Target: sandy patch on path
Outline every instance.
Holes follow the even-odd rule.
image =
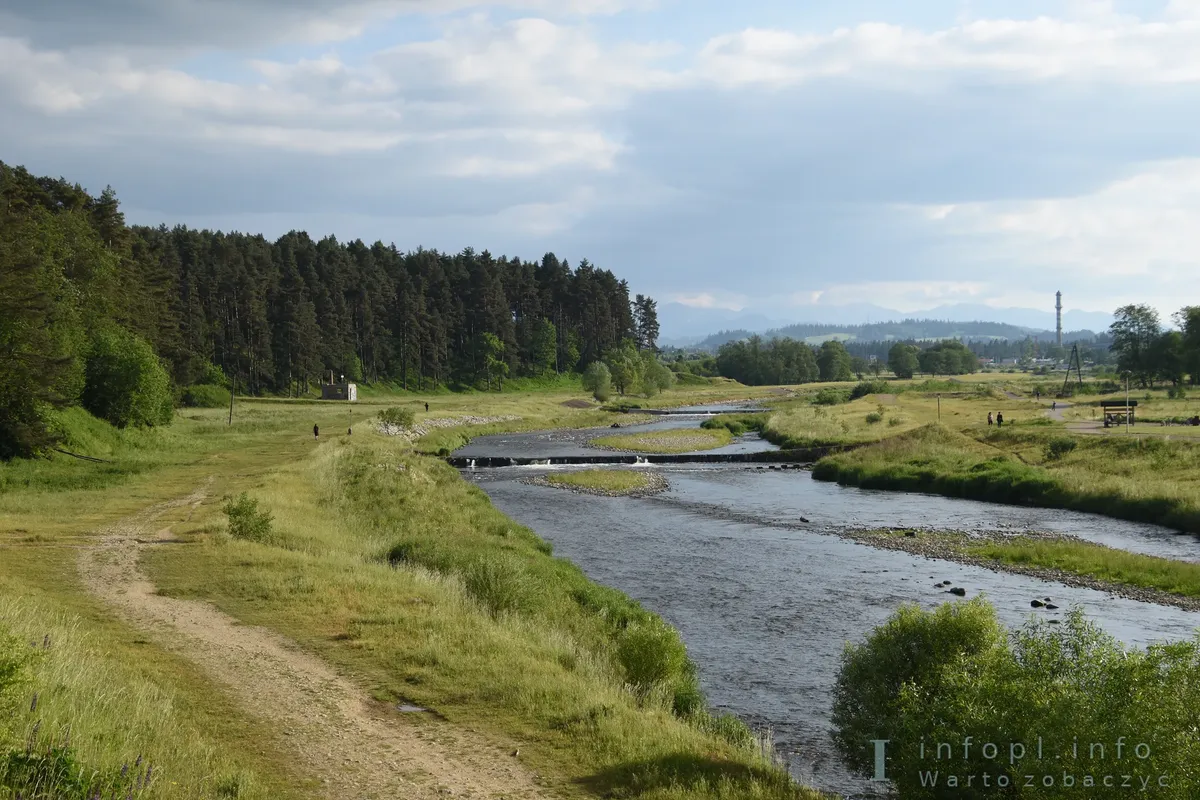
[[[150,507],[106,529],[95,546],[81,552],[79,568],[86,587],[134,625],[151,633],[161,645],[192,660],[237,697],[240,707],[272,724],[280,737],[282,749],[293,751],[298,768],[323,787],[314,792],[322,797],[420,800],[449,796],[469,798],[555,798],[510,754],[472,733],[428,717],[415,724],[393,708],[371,700],[362,689],[336,673],[329,665],[270,630],[244,625],[205,602],[162,597],[138,566],[142,548],[171,541],[170,528],[156,530],[155,522],[168,510],[200,505],[205,495],[203,488],[188,496]]]

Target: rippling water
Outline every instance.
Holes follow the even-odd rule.
[[[1077,604],[1112,634],[1133,645],[1189,637],[1200,622],[1200,615],[1031,578],[871,548],[819,531],[839,524],[940,526],[953,529],[993,528],[1055,530],[1144,551],[1200,559],[1200,543],[1164,529],[1109,520],[1091,515],[993,505],[937,497],[864,491],[813,481],[808,473],[725,468],[663,468],[673,488],[653,498],[601,498],[522,484],[521,479],[546,469],[510,468],[468,473],[506,514],[534,529],[597,581],[621,589],[678,627],[700,669],[703,687],[715,706],[734,712],[756,727],[770,727],[795,776],[822,788],[854,796],[867,796],[868,786],[841,767],[828,737],[832,688],[844,643],[860,641],[905,601],[929,608],[956,599],[933,586],[946,579],[967,589],[970,596],[985,593],[1007,625],[1018,625],[1032,613],[1059,615],[1030,609],[1029,600],[1049,596],[1064,610]],[[812,521],[812,531],[792,528],[800,514]]]

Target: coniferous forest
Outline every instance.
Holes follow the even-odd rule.
[[[46,409],[78,404],[118,425],[163,423],[186,386],[221,384],[247,394],[302,395],[330,371],[346,380],[394,383],[398,388],[418,390],[502,387],[504,378],[574,372],[628,342],[653,351],[658,328],[654,300],[639,295],[631,301],[627,282],[583,260],[574,266],[550,253],[536,263],[468,249],[453,255],[430,250],[401,251],[394,245],[319,239],[294,230],[272,243],[261,235],[127,225],[111,188],[94,198],[76,183],[34,176],[24,169],[0,164],[0,459],[39,452],[54,439],[45,421]]]

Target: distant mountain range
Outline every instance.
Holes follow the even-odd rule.
[[[1016,308],[999,309],[988,306],[965,304],[945,305],[918,312],[905,313],[869,304],[805,308],[801,320],[787,320],[720,309],[699,309],[676,303],[665,303],[659,306],[660,345],[682,347],[703,346],[707,349],[756,333],[804,339],[815,337],[853,338],[863,341],[940,338],[995,338],[1018,339],[1037,334],[1054,334],[1055,312]],[[1111,313],[1070,310],[1063,314],[1064,332],[1074,332],[1065,339],[1087,338],[1081,334],[1106,332],[1113,319]]]

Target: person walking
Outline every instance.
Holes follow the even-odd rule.
[[[1003,416],[1002,412],[997,412],[996,417],[996,423],[998,427],[1002,426],[1003,422]]]
[[[424,403],[425,412],[427,413],[429,410],[429,403],[427,402]]]
[[[994,424],[993,416],[992,412],[989,412],[987,418],[987,423],[990,427]]]
[[[318,425],[314,424],[313,429],[314,439],[315,439],[319,438],[319,429]]]
[[[1056,410],[1057,405],[1056,401],[1052,401],[1052,411],[1055,410]]]

